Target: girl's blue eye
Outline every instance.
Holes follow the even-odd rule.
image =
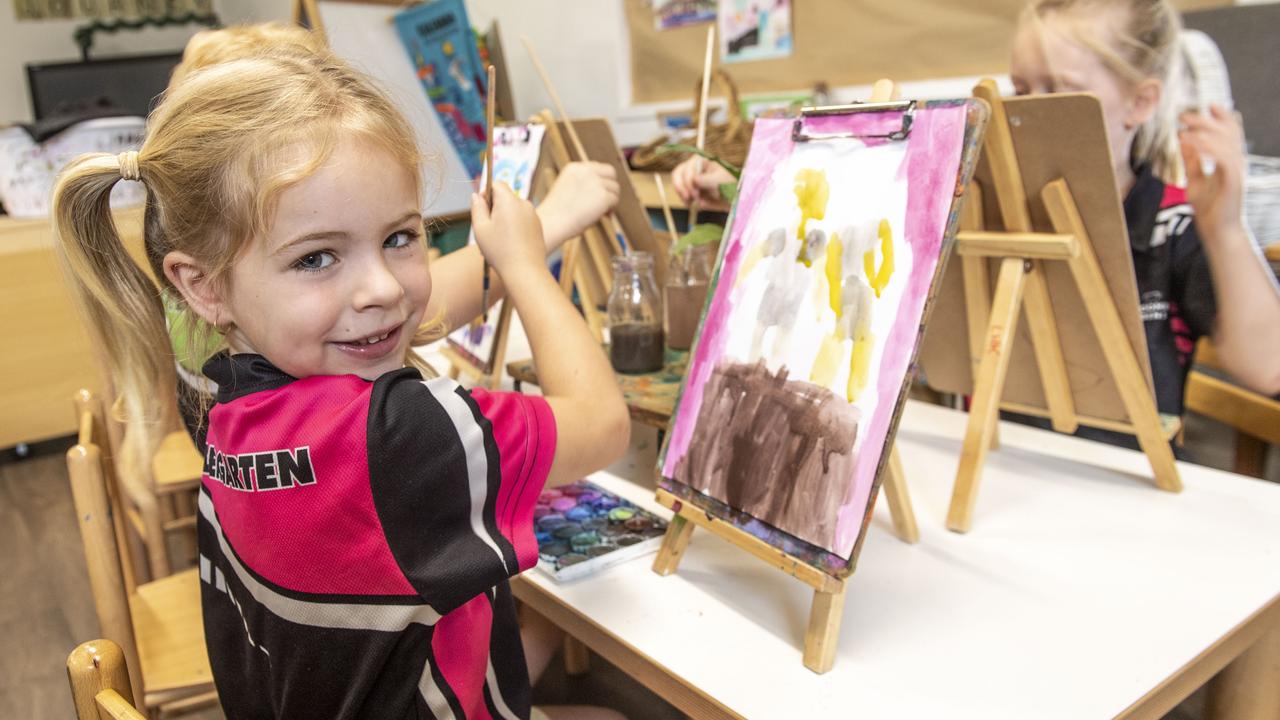
[[[417,239],[418,235],[416,232],[409,230],[402,230],[394,233],[387,238],[384,242],[384,248],[402,248],[411,245]]]
[[[326,251],[317,251],[304,256],[294,263],[294,267],[301,270],[311,272],[322,270],[332,265],[335,261],[334,255],[330,252]]]

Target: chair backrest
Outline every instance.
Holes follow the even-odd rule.
[[[122,557],[120,537],[124,535],[119,509],[119,501],[113,502],[108,486],[114,470],[103,452],[101,409],[91,394],[83,390],[77,398],[79,424],[78,443],[67,452],[67,463],[74,506],[80,531],[95,609],[103,636],[119,644],[123,650],[137,687],[142,687],[138,674],[140,667],[129,601],[133,589],[131,565],[127,557]]]
[[[67,660],[67,671],[77,718],[81,720],[145,720],[147,716],[135,706],[128,672],[129,666],[119,645],[109,640],[100,639],[82,644],[70,653]]]

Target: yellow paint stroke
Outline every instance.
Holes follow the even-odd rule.
[[[807,222],[811,219],[822,220],[825,216],[825,211],[829,197],[829,186],[825,171],[805,168],[798,171],[795,180],[794,191],[801,214],[801,219],[797,232],[797,237],[801,242],[801,248],[798,260],[811,268],[811,259],[807,257],[807,249],[804,242],[806,235]]]
[[[869,333],[859,333],[854,338],[853,347],[850,357],[850,371],[847,388],[847,401],[854,404],[866,386],[872,350],[874,346],[874,337]]]
[[[843,248],[839,236],[833,232],[830,238],[826,252],[825,274],[828,285],[829,304],[835,314],[837,327],[842,317],[841,292],[841,281],[843,276],[842,259]]]
[[[874,291],[877,298],[881,296],[883,289],[887,286],[894,271],[894,257],[892,229],[887,219],[882,219],[879,225],[878,234],[881,245],[882,260],[879,270],[875,266],[875,250],[873,249],[864,254],[864,270],[869,284]]]
[[[833,334],[827,334],[823,339],[811,370],[810,381],[819,386],[829,388],[835,379],[837,369],[844,354],[844,343]]]
[[[746,254],[735,278],[734,283],[735,289],[749,276],[756,266],[764,256],[765,250],[765,243],[762,242],[756,245],[750,250]]]

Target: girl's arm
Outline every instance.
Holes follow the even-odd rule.
[[[556,421],[556,449],[547,485],[571,483],[610,464],[624,453],[630,441],[630,422],[627,410],[609,363],[580,316],[545,267],[539,222],[531,206],[501,184],[495,186],[492,212],[478,195],[472,197],[472,216],[478,244],[503,280],[529,338],[542,389]]]
[[[544,258],[569,239],[580,234],[616,204],[620,191],[615,169],[610,164],[593,162],[574,162],[565,166],[536,212],[542,225],[545,242]],[[430,269],[433,289],[425,317],[432,320],[443,306],[446,312],[445,324],[451,330],[469,322],[482,313],[482,295],[483,256],[477,246],[470,245],[434,261]],[[504,281],[495,272],[492,276],[488,298],[490,306],[507,295]]]
[[[1227,372],[1246,385],[1265,395],[1280,394],[1280,289],[1244,225],[1242,206],[1245,165],[1242,153],[1243,137],[1239,123],[1230,112],[1216,105],[1206,114],[1188,113],[1181,118],[1185,128],[1180,138],[1188,178],[1187,193],[1212,274],[1217,310],[1212,339]],[[1216,167],[1212,175],[1205,175],[1200,158],[1211,158]]]

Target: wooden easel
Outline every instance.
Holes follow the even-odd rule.
[[[1053,232],[1034,232],[1027,198],[1006,112],[993,80],[985,80],[975,88],[975,96],[986,101],[993,111],[983,150],[991,170],[994,194],[1005,231],[981,232],[981,197],[978,185],[971,185],[965,212],[965,230],[958,234],[956,248],[962,263],[974,384],[969,417],[946,526],[957,533],[970,530],[979,481],[988,451],[996,441],[996,425],[1020,311],[1024,305],[1047,410],[1004,403],[1005,409],[1048,417],[1056,431],[1072,433],[1082,424],[1135,435],[1152,466],[1156,486],[1177,493],[1182,487],[1168,441],[1177,428],[1163,427],[1155,406],[1150,380],[1136,356],[1075,201],[1065,179],[1059,178],[1045,185],[1039,194]],[[1078,290],[1128,416],[1126,423],[1078,415],[1044,271],[1047,262],[1066,262]],[[987,262],[992,258],[1000,260],[994,295],[989,294]]]
[[[729,523],[719,519],[659,487],[656,500],[674,513],[653,567],[654,572],[663,576],[674,574],[697,526],[727,541],[810,586],[814,592],[804,643],[803,665],[818,674],[829,671],[834,663],[848,577],[832,576]],[[906,543],[915,544],[919,539],[919,532],[896,443],[888,453],[882,486],[896,535]],[[895,101],[899,96],[897,85],[889,80],[880,80],[873,87],[871,102]]]

